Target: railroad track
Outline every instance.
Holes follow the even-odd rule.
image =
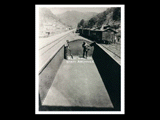
[[[67,33],[66,35],[62,36],[59,38],[47,44],[39,49],[40,51],[42,49],[55,42],[68,35]]]
[[[39,50],[44,52],[41,52],[41,55],[45,54],[45,53],[55,46],[63,40],[65,40],[63,38],[67,37],[70,33],[67,34],[51,42],[39,49]]]
[[[101,46],[102,46],[106,49],[111,52],[119,58],[121,58],[117,53],[113,52],[114,51],[110,49],[105,46],[106,45],[101,44]],[[117,50],[119,49],[114,48]]]
[[[66,34],[61,36],[61,37],[58,38],[54,40],[49,42],[50,43],[45,44],[38,49],[39,53],[38,51],[39,55],[39,74],[47,64],[57,52],[64,44],[65,42],[65,38],[66,40],[69,35],[70,37],[71,32],[70,32]]]

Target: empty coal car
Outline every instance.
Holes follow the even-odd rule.
[[[80,35],[95,41],[97,42],[110,43],[114,42],[115,38],[116,31],[115,31],[112,29],[109,28],[104,30],[99,30],[85,29],[79,29]]]

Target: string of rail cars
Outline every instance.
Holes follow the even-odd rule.
[[[108,43],[106,44],[114,43],[118,41],[119,41],[119,37],[117,37],[117,31],[111,28],[111,26],[107,25],[108,26],[103,26],[99,29],[82,28],[77,29],[77,31],[80,35],[92,40],[97,42],[98,43]]]

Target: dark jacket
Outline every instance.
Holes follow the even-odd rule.
[[[87,44],[83,44],[82,43],[83,51],[87,51],[90,50],[89,45]]]

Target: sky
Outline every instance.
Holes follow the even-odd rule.
[[[49,7],[49,8],[52,12],[53,14],[58,15],[56,14],[61,14],[67,11],[72,11],[87,12],[94,12],[99,13],[104,11],[108,8],[106,7]]]

